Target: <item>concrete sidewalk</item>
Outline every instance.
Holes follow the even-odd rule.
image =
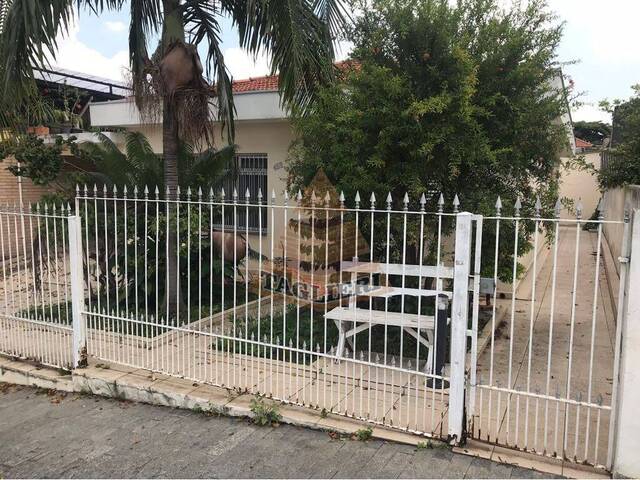
[[[455,453],[445,446],[423,449],[375,440],[363,442],[346,439],[332,439],[327,433],[284,425],[277,428],[253,426],[244,419],[209,416],[194,412],[73,394],[2,384],[0,388],[0,477],[12,478],[75,477],[103,478],[128,477],[175,477],[184,478],[217,477],[255,478],[264,477],[307,478],[548,478],[546,474]]]

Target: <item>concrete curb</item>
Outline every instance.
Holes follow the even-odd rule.
[[[69,373],[0,356],[0,383],[9,383],[47,389],[53,389],[73,393],[91,394],[116,399],[197,411],[226,416],[253,418],[250,403],[256,397],[251,394],[241,394],[219,387],[191,382],[187,380],[118,365],[95,364]],[[373,425],[363,421],[334,414],[322,415],[320,411],[285,403],[272,401],[278,404],[283,423],[323,431],[331,431],[348,436],[363,428],[371,427],[372,437],[382,440],[416,446],[422,442],[445,446],[444,442],[415,434]],[[608,478],[608,476],[589,468],[547,461],[548,459],[519,451],[502,448],[472,440],[465,447],[453,447],[454,452],[488,459],[548,473],[576,478]]]
[[[20,361],[16,361],[0,356],[0,382],[79,393],[96,395],[116,399],[211,413],[228,416],[253,418],[250,401],[257,397],[251,394],[242,394],[223,388],[205,384],[194,383],[187,380],[118,365],[97,364],[65,374],[54,369],[44,368]],[[443,443],[438,440],[415,434],[389,429],[362,421],[329,413],[324,417],[320,411],[291,404],[267,400],[278,405],[282,423],[324,431],[333,431],[343,435],[352,435],[358,430],[371,427],[373,438],[411,445],[417,445],[422,442]]]

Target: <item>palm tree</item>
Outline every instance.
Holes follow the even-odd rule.
[[[264,52],[270,56],[272,72],[280,74],[279,86],[283,103],[290,108],[304,111],[313,99],[318,86],[332,79],[334,52],[332,42],[344,25],[345,11],[340,0],[130,0],[129,60],[136,103],[143,115],[161,115],[163,127],[164,178],[166,186],[174,190],[178,183],[178,167],[177,158],[181,141],[191,144],[212,143],[211,120],[221,121],[229,145],[234,141],[232,84],[220,45],[221,19],[229,16],[238,32],[240,45],[253,55]],[[86,7],[98,14],[106,10],[119,10],[125,7],[126,0],[13,0],[8,3],[0,47],[0,77],[3,97],[19,100],[28,96],[34,84],[34,67],[46,66],[48,57],[56,58],[56,35],[67,30],[79,8]],[[149,39],[159,33],[160,39],[153,55],[148,54]],[[196,47],[202,43],[207,47],[204,70]]]
[[[179,186],[178,158],[181,142],[198,145],[203,140],[208,144],[212,144],[211,121],[215,119],[221,122],[229,145],[234,143],[234,107],[231,82],[221,47],[220,19],[231,18],[238,33],[240,45],[251,54],[265,53],[270,56],[272,73],[279,75],[279,87],[283,104],[291,109],[304,112],[313,100],[318,87],[332,79],[334,51],[332,43],[344,26],[346,16],[342,0],[129,0],[130,11],[129,56],[132,84],[137,105],[144,116],[161,116],[163,128],[164,183],[172,192]],[[119,10],[125,7],[126,0],[11,0],[0,39],[0,94],[17,102],[28,98],[35,82],[33,68],[47,66],[47,59],[56,55],[58,33],[67,31],[79,8],[87,7],[97,14],[107,10]],[[149,39],[158,34],[160,39],[153,54],[149,55]],[[197,49],[202,42],[206,47],[206,56],[203,68]],[[169,265],[170,277],[175,282],[176,276],[175,265]],[[176,307],[174,299],[168,301]]]

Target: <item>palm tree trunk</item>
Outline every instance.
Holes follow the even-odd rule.
[[[177,192],[178,184],[178,148],[179,142],[177,124],[174,116],[170,98],[164,98],[163,103],[163,144],[164,174],[165,186],[173,194]],[[177,269],[177,229],[169,228],[168,242],[167,275],[168,282],[166,294],[167,310],[170,317],[176,318],[178,309],[178,277],[179,273]]]
[[[165,188],[168,188],[171,193],[177,193],[178,183],[178,150],[179,146],[178,125],[175,117],[174,100],[172,96],[168,95],[163,98],[163,147]],[[166,297],[168,315],[176,318],[179,307],[180,309],[178,292],[177,243],[178,234],[177,230],[169,229],[169,234],[167,240],[169,244],[167,263],[167,273],[168,281]],[[175,39],[184,40],[184,32],[182,19],[179,13],[179,0],[163,0],[164,20],[161,47],[163,51]]]

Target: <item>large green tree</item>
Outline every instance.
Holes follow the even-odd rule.
[[[608,164],[597,172],[599,182],[602,190],[621,187],[625,185],[640,184],[640,84],[632,87],[634,94],[626,101],[616,100],[612,102],[606,101],[601,102],[601,106],[613,114],[613,142]]]
[[[297,118],[294,124],[300,138],[291,151],[290,182],[294,188],[308,183],[321,167],[331,181],[350,198],[359,192],[375,192],[380,200],[390,192],[398,208],[406,191],[415,203],[422,193],[443,192],[449,202],[457,192],[463,209],[481,213],[493,213],[497,195],[501,196],[507,214],[518,196],[531,209],[538,194],[549,209],[557,187],[557,169],[560,151],[567,141],[566,127],[558,121],[566,108],[564,92],[558,87],[560,71],[555,55],[563,30],[543,1],[535,0],[503,11],[495,0],[460,0],[454,6],[448,0],[375,0],[356,20],[350,35],[355,44],[352,67],[344,70],[341,84],[323,88],[311,115]],[[438,194],[428,196],[428,208],[435,210]],[[508,258],[506,254],[501,259],[508,270]]]

